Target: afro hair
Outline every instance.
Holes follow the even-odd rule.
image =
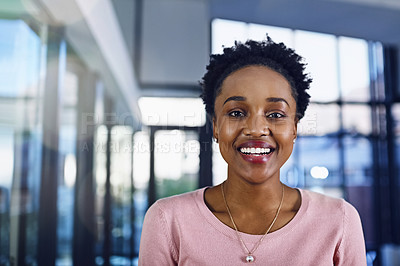
[[[246,41],[245,43],[235,42],[235,46],[224,49],[222,54],[214,54],[210,56],[210,62],[206,69],[207,70],[200,83],[202,87],[202,92],[201,97],[205,105],[206,111],[210,117],[214,117],[214,107],[216,97],[220,94],[223,81],[232,73],[244,67],[252,65],[258,65],[265,66],[279,73],[286,78],[291,86],[292,91],[292,95],[295,99],[297,108],[296,113],[296,117],[299,121],[303,116],[308,105],[310,96],[306,91],[310,86],[312,79],[304,72],[306,64],[302,63],[303,58],[297,54],[292,49],[288,48],[282,43],[274,43],[268,35],[267,39],[259,42],[251,40]]]

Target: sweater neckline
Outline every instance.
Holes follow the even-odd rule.
[[[211,211],[207,206],[204,199],[205,190],[210,187],[205,187],[198,190],[195,197],[196,202],[199,210],[205,218],[210,225],[223,234],[228,237],[236,240],[237,236],[235,230],[221,222]],[[309,203],[309,199],[307,194],[304,190],[297,188],[300,193],[301,199],[301,204],[299,209],[294,217],[283,227],[277,230],[267,234],[265,240],[271,241],[271,242],[278,238],[284,237],[287,234],[294,229],[306,212]],[[239,232],[244,242],[255,243],[259,241],[261,235],[255,235]]]

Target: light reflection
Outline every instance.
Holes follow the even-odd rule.
[[[239,41],[244,42],[247,38],[247,24],[243,22],[234,21],[221,19],[214,19],[212,22],[212,38],[211,36],[212,44],[212,54],[219,54],[223,52],[223,47],[230,47],[234,45],[235,41]]]
[[[96,137],[94,150],[95,154],[95,170],[96,174],[95,175],[97,187],[97,191],[101,196],[104,191],[104,184],[105,186],[107,172],[106,171],[106,165],[107,159],[106,155],[107,139],[107,133],[108,131],[106,126],[102,125],[97,128],[96,133]]]
[[[155,136],[155,164],[156,162],[155,172],[156,176],[161,179],[167,179],[178,180],[182,175],[183,144],[185,139],[185,135],[183,131],[173,130],[171,131],[158,131]]]
[[[164,197],[189,191],[195,189],[198,182],[198,176],[200,160],[199,158],[200,150],[200,145],[197,132],[186,130],[157,130],[155,134],[154,166],[156,182],[157,186],[156,189],[158,197]]]
[[[39,62],[40,50],[40,40],[37,35],[33,32],[25,22],[21,20],[7,20],[1,19],[0,42],[1,46],[0,53],[0,95],[9,97],[24,96],[34,96],[36,92],[36,88],[38,80],[38,73],[37,62]]]
[[[123,187],[128,188],[130,185],[130,181],[132,162],[131,154],[132,152],[132,129],[127,126],[113,126],[111,134],[111,140],[114,145],[114,149],[111,149],[111,173],[110,182],[113,187]]]
[[[75,155],[71,154],[69,154],[65,157],[64,174],[64,179],[66,186],[71,188],[75,185],[76,175],[76,159]]]
[[[134,134],[134,145],[133,164],[133,168],[134,184],[136,189],[143,189],[147,187],[149,181],[150,173],[150,139],[148,134],[144,131],[139,131]]]
[[[337,43],[336,36],[328,34],[296,30],[294,35],[295,39],[295,51],[302,56],[307,64],[306,72],[311,74],[313,80],[309,92],[313,101],[326,102],[339,100],[339,88],[337,62]]]
[[[234,21],[221,19],[214,19],[212,22],[212,54],[221,54],[224,47],[231,47],[235,45],[235,41],[245,42],[249,39],[259,41],[265,40],[267,35],[271,37],[273,41],[278,43],[283,42],[286,46],[291,47],[293,46],[293,32],[291,29],[279,27],[262,25],[258,24],[248,23],[238,21]]]
[[[266,34],[271,37],[272,40],[277,43],[282,42],[288,47],[293,47],[293,30],[291,29],[279,27],[254,24],[250,23],[249,25],[248,23],[248,38],[253,40],[257,40],[261,41],[266,39]]]
[[[329,176],[329,172],[327,168],[323,166],[315,166],[311,168],[310,173],[313,178],[318,179],[325,179]]]
[[[142,122],[146,125],[171,125],[180,126],[197,127],[205,124],[206,118],[204,106],[200,98],[171,98],[149,97],[141,97],[138,102],[142,115]]]
[[[370,81],[368,55],[368,44],[365,40],[345,37],[338,37],[339,53],[339,63],[342,98],[348,101],[354,100],[357,101],[368,101],[370,98],[369,85]]]
[[[0,132],[1,136],[0,141],[0,160],[2,163],[0,174],[0,186],[5,188],[10,189],[11,187],[13,175],[14,163],[14,145],[13,130],[10,129],[0,128]]]

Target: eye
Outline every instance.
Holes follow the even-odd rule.
[[[285,115],[278,112],[273,112],[275,113],[271,113],[267,115],[267,118],[277,119],[286,117]]]
[[[232,111],[228,113],[229,116],[234,117],[244,117],[245,115],[242,111],[234,110],[236,111]]]

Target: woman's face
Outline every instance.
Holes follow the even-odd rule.
[[[279,178],[279,170],[289,157],[293,148],[293,141],[296,137],[297,128],[296,109],[296,103],[292,95],[289,83],[282,75],[264,66],[247,66],[232,73],[223,81],[220,94],[215,99],[215,117],[213,121],[213,130],[214,136],[218,141],[221,153],[228,165],[228,175],[242,178],[251,183],[261,183],[273,177]]]

